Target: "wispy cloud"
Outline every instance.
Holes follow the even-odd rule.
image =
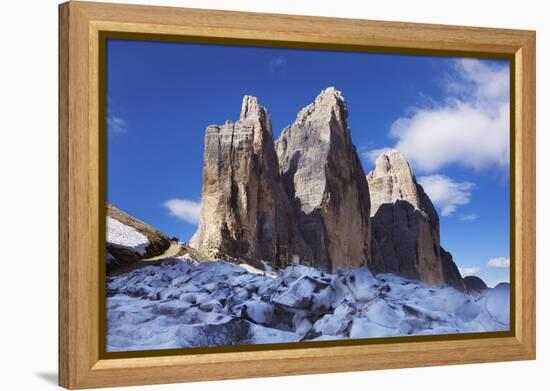
[[[123,118],[116,116],[112,115],[108,115],[107,120],[107,133],[110,134],[115,134],[126,133],[127,131],[127,122]]]
[[[478,219],[478,215],[474,213],[471,213],[467,214],[463,214],[459,216],[459,220],[462,221],[469,222],[474,221]]]
[[[500,167],[508,167],[509,163],[509,66],[489,64],[482,60],[462,59],[454,62],[449,74],[444,79],[442,87],[446,97],[437,105],[431,104],[427,107],[407,109],[407,115],[397,119],[391,126],[390,136],[396,140],[392,148],[400,150],[407,156],[414,168],[426,173],[433,173],[447,165],[455,163],[465,167],[481,169],[493,166]],[[381,149],[366,152],[365,157],[373,161],[378,157]]]
[[[476,186],[470,182],[458,182],[446,176],[437,174],[436,175],[424,176],[417,179],[427,194],[435,205],[440,208],[441,214],[443,216],[448,216],[453,214],[459,205],[465,205],[470,202],[471,194],[471,190]]]
[[[268,66],[269,70],[269,74],[273,76],[278,75],[285,76],[286,74],[287,60],[285,56],[279,56],[275,57],[270,60]]]
[[[169,214],[177,218],[190,224],[198,224],[200,217],[201,204],[198,202],[182,199],[171,199],[164,202],[163,205],[169,210]]]
[[[488,261],[487,265],[489,268],[502,269],[506,269],[510,267],[510,259],[507,257],[494,257],[496,258],[492,258]]]
[[[479,267],[462,267],[464,268],[459,268],[460,274],[463,276],[461,277],[472,276],[477,276],[481,270]]]

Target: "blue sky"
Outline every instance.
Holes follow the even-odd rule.
[[[478,274],[491,285],[500,281],[508,281],[509,229],[509,64],[504,61],[288,49],[114,40],[109,40],[107,46],[107,199],[116,206],[167,233],[187,242],[195,231],[201,192],[204,129],[209,125],[238,119],[243,95],[254,95],[270,111],[275,137],[294,120],[299,110],[311,102],[322,89],[332,85],[342,91],[350,110],[349,122],[354,143],[361,155],[365,173],[373,168],[375,158],[382,150],[394,148],[401,150],[409,160],[417,177],[441,214],[441,244],[452,253],[463,274]]]

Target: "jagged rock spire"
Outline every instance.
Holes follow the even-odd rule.
[[[439,217],[431,201],[417,181],[404,155],[396,150],[382,153],[377,159],[375,168],[367,176],[369,187],[371,203],[372,240],[373,254],[368,266],[375,272],[389,272],[413,279],[419,279],[431,286],[440,286],[446,283],[464,291],[461,277],[451,255],[440,247],[440,236]]]
[[[267,260],[281,266],[292,262],[313,265],[328,271],[365,266],[370,256],[370,238],[368,185],[357,154],[351,140],[347,119],[347,106],[341,93],[332,87],[321,92],[314,102],[300,111],[295,122],[286,129],[276,143],[276,155],[268,112],[253,96],[244,96],[239,121],[206,128],[205,157],[201,216],[198,229],[192,240],[192,245],[213,256],[222,255],[249,260]]]
[[[368,187],[360,161],[352,141],[347,121],[348,109],[345,101],[340,91],[330,87],[322,91],[316,98],[314,102],[300,111],[294,123],[284,129],[276,145],[280,168],[285,189],[292,202],[299,230],[307,244],[312,250],[316,265],[325,270],[331,271],[356,267],[365,266],[370,256],[370,226],[369,219],[370,207]]]
[[[256,97],[252,96],[244,95],[241,107],[240,120],[243,120],[250,117],[258,117],[266,114],[266,110],[264,107],[260,106]]]
[[[274,143],[269,114],[254,96],[244,96],[238,121],[206,128],[201,215],[198,229],[190,244],[211,257],[231,258],[253,263],[265,260],[280,266],[297,263],[315,266],[327,271],[367,266],[375,273],[390,272],[438,286],[447,283],[463,290],[464,285],[451,255],[440,248],[438,215],[430,200],[418,183],[406,159],[400,152],[390,151],[380,156],[373,171],[366,176],[353,143],[348,122],[348,107],[342,93],[331,86],[321,92],[312,103],[300,110],[294,123],[285,128],[278,140]]]
[[[407,201],[415,208],[426,214],[433,224],[439,226],[439,218],[435,209],[431,201],[417,181],[405,156],[400,151],[394,150],[382,153],[377,159],[374,170],[369,173],[367,177],[368,182],[371,189],[370,193],[371,203],[371,216],[375,215],[381,205],[387,203],[393,203],[399,200]]]
[[[292,209],[280,182],[278,162],[275,152],[270,120],[267,110],[259,104],[255,97],[245,95],[241,108],[240,119],[234,123],[228,121],[223,125],[211,125],[206,130],[203,174],[202,205],[198,230],[190,241],[192,246],[212,257],[237,258],[253,264],[263,260],[272,262],[275,266],[284,266],[292,262],[297,252],[304,258],[308,258],[308,250],[296,229],[293,220]]]

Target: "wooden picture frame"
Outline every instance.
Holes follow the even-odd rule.
[[[113,4],[72,1],[59,5],[59,384],[69,389],[304,374],[531,359],[535,359],[535,35],[533,31],[344,19]],[[102,48],[102,36],[105,32],[149,36],[159,40],[178,40],[191,37],[195,42],[228,42],[244,45],[255,43],[267,46],[342,49],[347,50],[439,55],[463,55],[509,59],[511,64],[511,128],[512,140],[511,167],[512,265],[511,272],[513,329],[504,336],[477,335],[470,338],[392,339],[380,344],[332,344],[271,349],[243,349],[224,352],[207,350],[190,354],[149,356],[105,357],[99,348],[102,338],[100,326],[104,320],[99,303],[102,296],[100,256],[104,255],[104,230],[101,220],[104,215],[103,175],[105,164],[102,148],[102,112],[99,64]]]

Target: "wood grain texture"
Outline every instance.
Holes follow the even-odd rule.
[[[521,172],[521,181],[516,181],[516,236],[516,258],[515,267],[521,271],[516,274],[516,291],[517,317],[516,334],[531,357],[535,359],[536,341],[535,301],[536,285],[535,273],[536,269],[536,128],[535,120],[536,116],[536,47],[535,36],[533,33],[526,43],[516,54],[516,62],[517,66],[516,75],[516,132],[516,172]]]
[[[69,146],[68,138],[69,126],[69,93],[68,89],[69,83],[68,72],[69,68],[68,31],[68,16],[69,6],[59,7],[59,130],[59,173],[58,177],[59,183],[59,216],[58,220],[59,232],[59,241],[58,248],[59,254],[58,277],[59,285],[58,289],[60,298],[58,303],[59,321],[59,377],[60,384],[69,384],[68,374],[70,373],[69,361],[70,353],[68,349],[69,345],[69,320],[68,301],[64,299],[70,295],[68,290],[69,242],[69,185],[68,181],[69,175],[69,160],[68,156]]]
[[[62,386],[73,389],[82,388],[270,376],[513,360],[534,359],[535,353],[535,32],[528,31],[295,16],[79,2],[60,4],[59,111],[59,325],[59,381]],[[100,171],[98,52],[100,31],[107,31],[261,41],[290,46],[337,45],[354,50],[374,50],[417,53],[449,53],[512,58],[514,65],[514,86],[515,110],[513,114],[515,152],[513,158],[515,189],[514,195],[515,239],[514,265],[515,279],[515,335],[509,337],[423,342],[398,342],[389,344],[286,349],[249,352],[211,353],[175,356],[113,359],[100,359],[99,346],[99,286],[100,224],[99,209]]]

